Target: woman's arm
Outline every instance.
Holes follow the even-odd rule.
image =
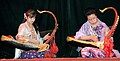
[[[98,37],[93,35],[94,36],[82,36],[78,38],[81,40],[91,40],[97,42],[98,41]]]
[[[25,23],[24,23],[20,25],[18,29],[18,34],[16,36],[17,41],[22,42],[22,43],[29,42],[34,44],[38,44],[39,42],[35,39],[29,39],[29,36],[24,36],[26,35],[25,32],[26,26],[25,28]]]
[[[18,35],[17,38],[18,41],[22,43],[30,43],[38,45],[39,43],[39,41],[35,39],[30,39],[20,35]]]

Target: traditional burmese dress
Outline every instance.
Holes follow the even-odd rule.
[[[40,43],[43,43],[43,41],[39,34],[36,33],[36,31],[34,35],[33,35],[31,30],[30,32],[30,29],[25,21],[25,23],[24,23],[23,23],[19,26],[18,33],[16,36],[17,39],[19,35],[20,36],[21,36],[31,40],[34,38],[34,39],[39,40]],[[28,51],[16,49],[16,53],[17,52],[16,55],[17,58],[27,59],[36,58],[43,58],[44,57],[44,53],[46,52],[38,52],[35,50],[30,50]],[[33,29],[34,31],[36,30],[34,29]],[[19,51],[17,51],[17,50],[18,50]],[[17,54],[18,53],[20,54]]]
[[[106,24],[99,20],[99,23],[94,29],[88,21],[82,25],[82,26],[78,32],[76,32],[75,38],[77,39],[82,36],[86,36],[95,35],[98,37],[99,41],[103,41],[105,34],[105,29],[109,27],[106,25]],[[81,56],[85,58],[90,58],[94,57],[99,58],[100,57],[101,58],[105,57],[104,51],[100,49],[93,47],[83,47],[85,48],[78,47],[77,51],[80,51],[81,48]]]

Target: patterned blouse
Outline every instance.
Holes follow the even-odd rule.
[[[105,30],[108,29],[108,26],[103,22],[99,20],[97,21],[99,22],[98,25],[96,27],[92,27],[90,23],[88,21],[82,25],[82,26],[78,32],[76,32],[75,38],[77,39],[81,37],[81,36],[85,36],[96,35],[98,37],[99,41],[103,41],[105,34]]]

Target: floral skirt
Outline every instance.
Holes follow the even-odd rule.
[[[83,58],[104,58],[105,56],[105,54],[103,50],[97,48],[89,47],[84,47],[86,48],[82,48],[81,53],[81,54]]]
[[[39,58],[44,58],[44,56],[45,52],[38,52],[34,50],[29,50],[31,51],[25,51],[21,52],[21,54],[19,58],[22,59],[26,59]]]

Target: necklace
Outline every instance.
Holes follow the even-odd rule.
[[[30,38],[35,39],[37,39],[37,34],[36,33],[33,25],[29,26],[27,22],[26,24],[27,28],[29,31],[31,35]]]

